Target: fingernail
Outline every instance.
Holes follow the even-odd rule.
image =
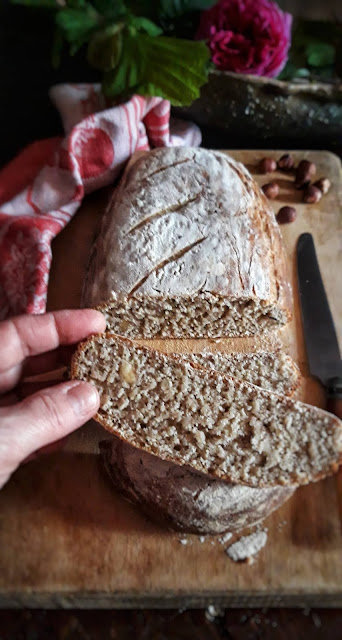
[[[93,411],[95,412],[99,403],[99,396],[97,390],[89,383],[79,381],[81,382],[76,382],[69,387],[67,391],[67,396],[71,404],[76,415],[88,415]]]

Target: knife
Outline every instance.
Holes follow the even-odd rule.
[[[305,233],[299,237],[297,245],[297,269],[299,288],[299,293],[304,335],[310,373],[314,377],[318,379],[325,388],[327,396],[327,409],[342,419],[342,362],[334,324],[328,301],[321,276],[313,239],[311,234]]]

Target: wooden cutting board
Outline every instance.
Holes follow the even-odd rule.
[[[202,606],[213,603],[229,606],[342,606],[342,475],[302,488],[278,511],[263,523],[268,530],[268,542],[253,565],[234,564],[224,553],[224,546],[215,538],[207,537],[204,543],[196,536],[186,536],[187,544],[180,544],[181,535],[169,532],[150,522],[117,494],[102,471],[96,444],[107,435],[99,426],[92,422],[71,436],[62,452],[41,458],[19,468],[0,495],[0,606],[61,607],[179,607]],[[291,263],[295,300],[294,320],[289,327],[273,337],[259,340],[260,347],[280,342],[299,364],[305,379],[298,397],[323,407],[324,399],[320,386],[308,377],[299,312],[294,266],[294,253],[297,237],[304,231],[313,232],[323,277],[342,345],[342,304],[341,285],[342,263],[342,195],[341,166],[337,157],[327,152],[295,152],[296,160],[307,156],[317,164],[318,176],[328,176],[333,184],[331,191],[316,205],[300,204],[301,193],[294,190],[291,176],[280,173],[276,176],[281,188],[280,198],[273,203],[276,211],[285,204],[295,204],[298,212],[297,222],[281,227]],[[53,243],[53,259],[49,290],[49,309],[78,306],[85,265],[109,191],[91,196],[69,225]],[[280,156],[284,152],[235,151],[230,154],[244,162],[261,185],[273,177],[257,175],[257,162],[264,155]],[[253,339],[210,342],[213,349],[251,349]],[[175,341],[177,349],[196,348],[205,341]]]

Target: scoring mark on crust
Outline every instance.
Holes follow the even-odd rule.
[[[193,203],[198,199],[202,192],[201,191],[197,193],[192,198],[188,198],[182,202],[177,203],[169,206],[146,217],[141,220],[132,227],[129,230],[127,235],[133,232],[152,221],[165,215],[169,213],[178,212],[185,208],[189,204]]]
[[[194,242],[168,257],[158,264],[152,269],[136,283],[130,291],[128,297],[133,296],[136,291],[140,288],[149,277],[152,274],[164,267],[171,262],[176,261],[181,257],[190,251],[196,246],[200,244],[206,240],[208,236],[205,236],[200,238]]]
[[[146,180],[158,174],[159,173],[171,168],[175,167],[175,166],[188,163],[194,160],[194,156],[195,154],[191,155],[193,156],[177,161],[173,162],[172,164],[164,165],[147,175],[143,176],[142,180]]]

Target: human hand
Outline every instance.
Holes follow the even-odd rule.
[[[105,319],[101,313],[91,309],[59,311],[40,315],[20,316],[0,323],[0,487],[3,486],[15,469],[38,449],[45,447],[61,439],[82,425],[95,414],[99,406],[99,398],[97,390],[89,383],[75,380],[44,388],[20,401],[14,390],[23,378],[52,370],[70,361],[71,346],[93,333],[103,332],[105,328]]]

